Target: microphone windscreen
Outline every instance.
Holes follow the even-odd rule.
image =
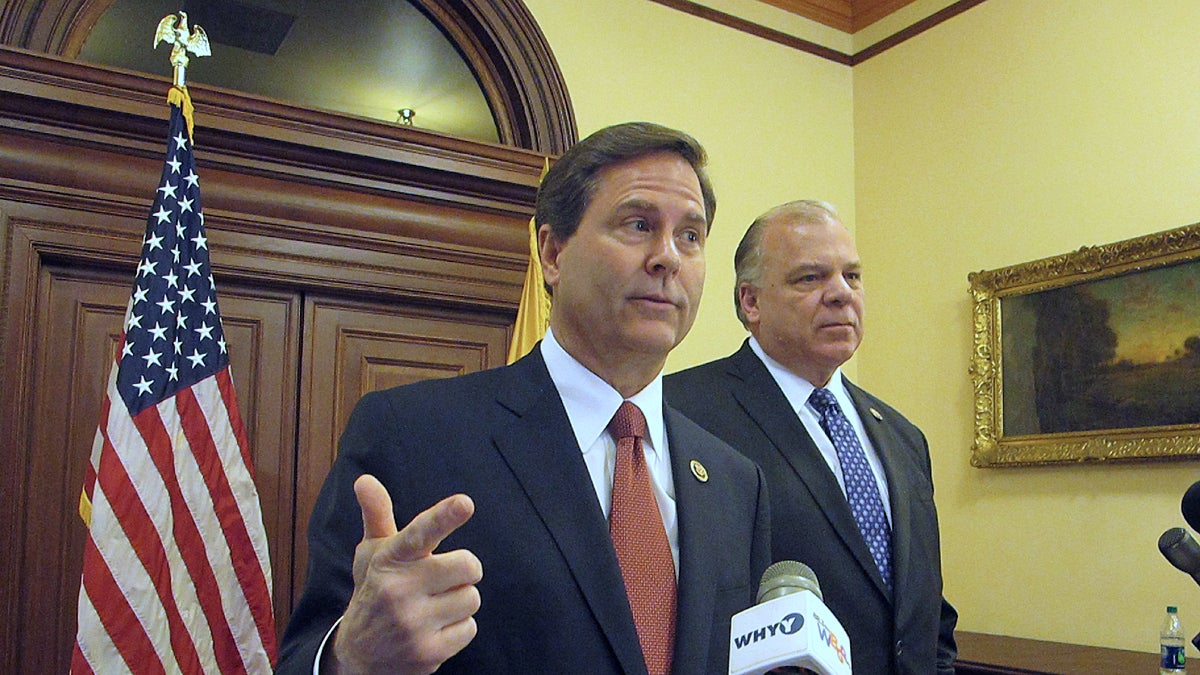
[[[1160,537],[1158,543],[1159,550],[1169,562],[1179,570],[1192,575],[1200,574],[1200,545],[1184,528],[1177,527],[1166,530]]]
[[[764,571],[761,579],[756,602],[760,604],[779,597],[804,590],[808,590],[819,598],[824,599],[815,574],[811,568],[800,562],[789,560],[775,562]]]
[[[1181,512],[1186,522],[1195,530],[1200,530],[1200,480],[1190,486],[1183,496],[1181,503]]]

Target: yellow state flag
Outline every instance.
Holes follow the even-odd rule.
[[[545,288],[538,249],[537,234],[537,225],[533,217],[529,223],[529,249],[530,255],[512,338],[506,361],[511,364],[531,351],[538,341],[543,338],[549,324],[551,299]],[[549,169],[549,161],[547,157],[539,181],[544,177]]]

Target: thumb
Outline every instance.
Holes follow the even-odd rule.
[[[386,489],[373,475],[363,474],[354,483],[354,491],[362,513],[364,540],[390,537],[398,532],[396,525],[392,501]]]

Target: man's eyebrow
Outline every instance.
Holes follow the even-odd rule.
[[[641,198],[634,197],[619,203],[615,206],[615,212],[622,214],[625,213],[658,213],[662,210],[655,202]],[[707,225],[707,219],[705,215],[702,211],[690,211],[685,216],[686,220],[693,223]]]
[[[631,198],[617,204],[616,210],[621,211],[652,211],[656,212],[660,209],[654,202],[640,198]]]

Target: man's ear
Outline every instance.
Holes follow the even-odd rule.
[[[746,319],[747,324],[757,324],[759,320],[759,310],[757,302],[758,289],[753,285],[748,282],[740,282],[738,288],[738,298],[741,310]]]
[[[538,245],[540,262],[545,283],[552,288],[557,285],[559,274],[558,257],[562,249],[562,242],[555,236],[549,223],[544,223],[539,226],[538,233]]]

